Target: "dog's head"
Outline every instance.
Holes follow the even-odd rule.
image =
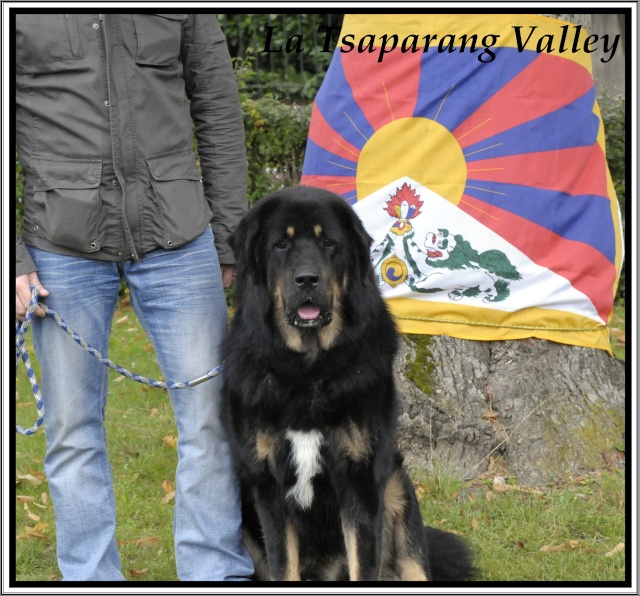
[[[371,239],[353,210],[344,200],[330,192],[310,187],[297,187],[280,191],[257,202],[231,237],[231,243],[236,257],[237,293],[240,310],[251,303],[254,309],[264,305],[266,317],[270,317],[288,347],[299,352],[306,352],[312,344],[327,350],[335,341],[343,326],[347,296],[354,286],[374,285],[369,250]]]

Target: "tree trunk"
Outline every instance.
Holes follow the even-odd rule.
[[[415,336],[406,339],[396,363],[403,412],[399,419],[399,445],[410,468],[426,471],[439,467],[467,480],[487,472],[517,477],[521,484],[534,484],[547,482],[561,476],[612,465],[621,458],[625,437],[625,367],[603,351],[559,344],[538,339],[498,342],[476,342],[441,336]],[[548,15],[590,28],[590,15],[564,15]]]
[[[610,465],[620,456],[617,448],[623,449],[625,426],[625,366],[602,351],[535,339],[495,342],[478,342],[442,336],[420,337],[406,337],[396,363],[403,411],[399,419],[399,446],[409,467],[425,471],[440,467],[463,479],[470,479],[491,470],[498,475],[516,476],[522,484],[545,483],[566,474],[573,474]]]

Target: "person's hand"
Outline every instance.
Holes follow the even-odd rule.
[[[31,300],[31,290],[30,286],[33,285],[38,289],[39,297],[47,297],[49,293],[40,283],[38,276],[36,272],[30,273],[16,277],[16,318],[21,321],[24,320],[26,312]],[[34,314],[43,318],[47,314],[39,307],[37,307]]]
[[[221,269],[222,275],[223,286],[225,289],[229,288],[232,284],[234,280],[234,275],[235,265],[221,265]]]

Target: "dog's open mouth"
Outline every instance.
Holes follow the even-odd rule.
[[[291,311],[287,311],[287,323],[298,328],[310,328],[321,327],[331,323],[333,316],[330,311],[323,311],[321,307],[310,301],[307,301]]]

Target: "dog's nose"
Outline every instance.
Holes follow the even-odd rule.
[[[295,275],[294,281],[298,287],[302,289],[305,288],[312,289],[316,287],[319,281],[319,276],[315,272],[309,271],[301,271]]]

